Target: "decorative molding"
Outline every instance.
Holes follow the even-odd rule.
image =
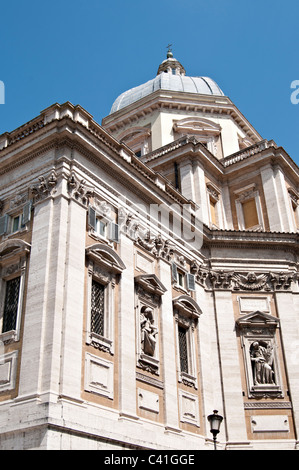
[[[183,422],[195,425],[195,426],[199,427],[199,411],[198,396],[185,391],[180,389],[179,392],[179,401],[180,417],[180,421]]]
[[[150,412],[159,414],[160,409],[159,396],[157,393],[154,393],[147,390],[141,389],[143,388],[139,388],[137,389],[138,399],[138,407],[139,409],[143,409]]]
[[[136,372],[136,379],[140,381],[148,384],[160,389],[164,389],[164,385],[162,381],[154,377],[143,374],[140,372]]]
[[[207,184],[206,185],[208,194],[210,195],[213,200],[218,201],[219,201],[220,193],[220,192],[211,182],[207,182]]]
[[[84,388],[86,391],[94,393],[105,396],[113,400],[114,392],[113,386],[114,374],[114,366],[113,362],[107,360],[93,355],[89,353],[86,353],[85,358],[85,383]]]
[[[298,207],[299,204],[299,195],[297,191],[292,188],[288,188],[288,192],[291,199]]]
[[[17,365],[18,351],[13,351],[6,354],[0,356],[0,392],[3,392],[15,389],[16,383]]]

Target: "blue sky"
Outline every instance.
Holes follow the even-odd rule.
[[[291,104],[291,83],[299,78],[298,61],[299,27],[299,2],[292,0],[279,1],[275,0],[153,0],[149,2],[130,0],[123,1],[79,0],[51,0],[51,2],[12,0],[1,4],[0,51],[0,79],[5,85],[5,104],[0,104],[0,134],[14,129],[38,115],[41,110],[56,102],[62,103],[68,101],[83,106],[98,123],[109,113],[112,103],[121,92],[145,82],[155,76],[159,65],[165,58],[167,44],[172,42],[174,56],[181,62],[190,76],[209,76],[214,79],[261,135],[283,147],[299,166],[299,104]]]

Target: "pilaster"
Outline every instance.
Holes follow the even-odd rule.
[[[299,297],[291,292],[275,292],[277,313],[280,320],[282,342],[284,347],[285,364],[287,371],[289,390],[293,408],[294,425],[296,430],[296,435],[299,436],[299,353],[299,343],[298,339],[299,335],[299,324],[298,315]]]
[[[183,196],[190,200],[195,201],[194,179],[193,174],[193,169],[191,160],[185,160],[180,163],[180,169],[181,191],[183,195]]]
[[[177,378],[176,363],[175,359],[176,355],[175,344],[175,333],[173,315],[172,294],[171,273],[171,269],[169,264],[161,259],[159,261],[159,278],[160,280],[167,290],[163,295],[163,299],[161,307],[161,333],[162,345],[164,380],[165,428],[167,430],[178,430],[179,426],[178,415],[178,409]]]
[[[209,225],[209,213],[207,195],[207,191],[206,187],[205,180],[204,170],[201,164],[197,161],[193,162],[194,168],[194,201],[200,208],[201,218],[202,218],[201,222],[205,224]]]
[[[219,357],[221,364],[223,391],[223,403],[225,415],[225,423],[228,443],[240,446],[240,443],[246,443],[247,439],[245,418],[242,391],[242,386],[240,374],[240,365],[236,338],[232,299],[230,291],[215,290],[215,304],[217,320],[219,348]],[[219,411],[221,414],[221,407]]]
[[[62,320],[62,346],[61,350],[62,358],[60,384],[60,395],[64,397],[70,397],[73,399],[80,400],[82,384],[82,337],[83,321],[84,299],[85,254],[86,216],[86,208],[79,203],[71,199],[69,203],[67,240],[66,249],[66,262],[64,286],[64,304]],[[58,260],[57,269],[59,270],[61,260]]]
[[[120,287],[119,328],[119,355],[120,359],[119,370],[119,406],[120,416],[137,419],[136,410],[136,345],[135,322],[134,287],[134,250],[133,241],[122,232],[120,235],[120,256],[126,268],[121,275]]]
[[[278,201],[279,201],[283,227],[285,232],[291,232],[296,231],[296,228],[293,219],[291,211],[290,199],[288,193],[287,189],[284,175],[280,168],[277,166],[274,170],[276,186],[277,188]]]
[[[282,221],[282,216],[280,208],[279,196],[276,185],[274,172],[272,166],[269,164],[261,169],[261,173],[263,188],[266,204],[269,223],[269,227],[270,231],[283,231],[284,227]]]
[[[200,379],[202,390],[202,396],[205,424],[207,430],[206,434],[209,435],[207,416],[212,413],[214,409],[222,410],[223,397],[222,396],[221,379],[219,359],[218,355],[217,336],[215,321],[215,312],[212,292],[205,292],[202,286],[196,285],[196,300],[203,312],[198,321],[198,342],[200,365]],[[222,428],[220,438],[226,439]]]
[[[44,346],[44,338],[46,331],[47,306],[48,302],[49,270],[51,255],[51,250],[53,231],[53,200],[49,198],[35,206],[34,219],[32,234],[32,244],[28,276],[27,297],[23,337],[22,357],[21,364],[19,386],[19,398],[38,396],[41,394],[42,375],[44,371],[43,364],[46,352]]]

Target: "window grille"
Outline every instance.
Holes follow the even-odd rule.
[[[189,373],[188,372],[188,359],[187,338],[187,330],[179,325],[178,329],[179,345],[180,366],[181,372]]]
[[[91,332],[104,336],[104,325],[105,303],[105,294],[104,296],[105,287],[101,284],[94,280],[92,281],[91,304]]]
[[[20,276],[10,280],[6,282],[6,289],[4,305],[3,322],[2,333],[17,329],[16,328],[17,319],[20,285]]]

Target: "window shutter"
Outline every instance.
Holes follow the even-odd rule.
[[[31,210],[32,206],[31,201],[27,203],[26,203],[24,207],[23,206],[22,221],[22,225],[25,225],[30,221],[31,217]]]
[[[9,216],[6,214],[0,217],[0,236],[5,234],[7,231],[8,226],[8,222]]]
[[[187,289],[191,291],[195,291],[195,276],[193,274],[189,274],[188,272],[187,277]]]
[[[119,225],[112,222],[110,224],[110,231],[109,238],[111,241],[118,242],[119,240]]]
[[[172,280],[177,282],[178,278],[178,276],[177,267],[175,263],[172,263]]]
[[[89,207],[88,214],[88,225],[94,230],[96,230],[96,211],[91,207]]]

